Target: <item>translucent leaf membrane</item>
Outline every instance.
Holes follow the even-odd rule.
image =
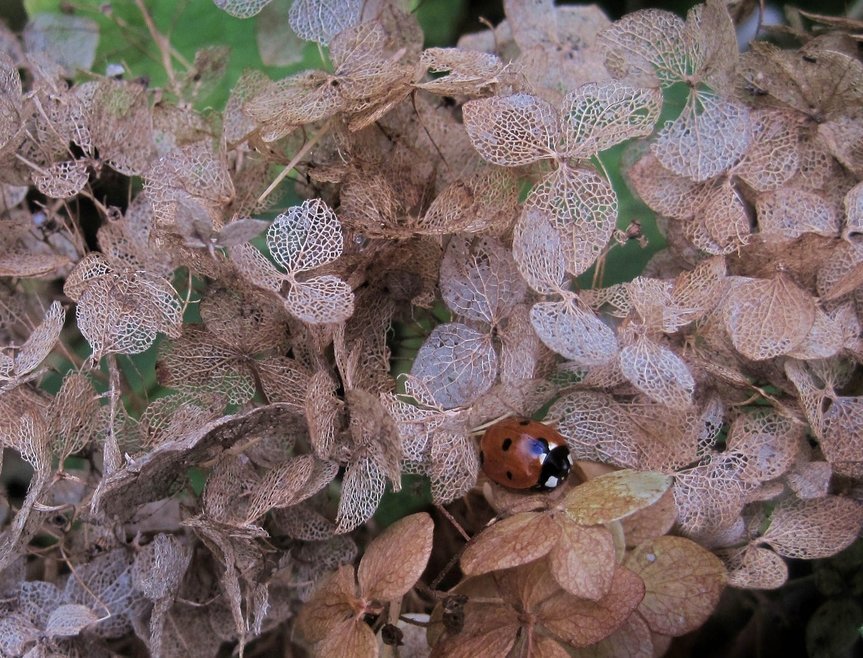
[[[60,389],[51,404],[49,418],[53,439],[51,447],[53,456],[62,464],[67,457],[82,450],[91,440],[98,430],[99,412],[100,405],[95,391],[86,376],[73,371],[65,376]]]
[[[539,302],[532,307],[530,313],[530,321],[537,334],[546,346],[579,366],[593,366],[606,364],[617,355],[618,347],[614,331],[604,323],[589,309],[585,309],[575,295],[569,294],[560,302]]]
[[[727,440],[727,448],[747,457],[746,463],[740,475],[747,482],[758,483],[778,478],[791,468],[797,458],[804,435],[804,427],[773,411],[762,411],[744,414],[735,419],[730,428]]]
[[[634,344],[624,346],[620,351],[619,357],[621,372],[630,382],[654,401],[674,409],[685,409],[692,405],[695,382],[685,362],[673,352],[643,335],[637,339]]]
[[[565,255],[567,271],[574,275],[582,274],[595,262],[610,239],[615,228],[618,207],[617,198],[609,182],[593,169],[575,169],[562,165],[547,176],[532,189],[524,204],[523,215],[534,212],[542,213],[561,234],[561,244]]]
[[[605,65],[614,77],[641,86],[651,87],[660,84],[667,85],[684,78],[693,72],[692,52],[696,48],[686,30],[686,25],[680,17],[668,11],[653,9],[646,9],[627,14],[600,33],[597,40],[606,57]]]
[[[314,487],[307,487],[312,477],[316,467],[316,459],[310,455],[300,455],[267,472],[258,484],[251,497],[246,517],[247,522],[251,523],[273,508],[289,507],[299,503],[311,496],[328,483],[323,477],[313,483]],[[336,468],[334,464],[328,469],[329,475],[334,476]]]
[[[863,284],[863,243],[854,241],[839,243],[831,253],[831,258],[822,263],[817,274],[816,289],[822,299],[829,301],[838,300],[847,295]]]
[[[727,574],[724,566],[718,558],[691,540],[681,537],[665,536],[638,546],[626,559],[624,564],[643,579],[646,593],[637,609],[653,632],[673,636],[682,635],[702,625],[712,613],[727,582]]]
[[[513,256],[520,272],[532,289],[542,294],[552,294],[562,289],[565,276],[565,260],[560,233],[553,227],[546,214],[537,209],[526,209],[515,227],[513,239]]]
[[[65,319],[65,311],[59,302],[55,300],[46,312],[42,321],[33,331],[14,356],[13,368],[16,375],[20,377],[33,371],[51,352],[60,336]]]
[[[428,48],[422,51],[420,62],[431,73],[445,73],[447,74],[416,85],[420,89],[443,96],[477,95],[485,89],[497,84],[498,78],[504,68],[504,63],[500,58],[493,54],[455,48]]]
[[[532,379],[541,375],[548,364],[550,353],[542,343],[531,326],[528,307],[524,305],[518,305],[508,317],[506,324],[499,332],[500,343],[500,378],[502,383],[513,385],[522,381]]]
[[[742,548],[729,548],[716,551],[717,556],[722,560],[728,570],[728,584],[732,587],[748,589],[764,589],[769,590],[781,588],[788,579],[788,568],[785,560],[774,552],[757,546],[748,545]]]
[[[819,194],[790,187],[783,187],[758,196],[756,202],[756,207],[760,232],[772,239],[783,240],[793,240],[808,232],[827,237],[838,236],[840,229],[839,219],[830,204]]]
[[[496,96],[487,99],[468,101],[463,107],[464,125],[472,144],[484,159],[494,164],[505,166],[521,166],[554,156],[554,144],[559,129],[557,111],[547,102],[537,97],[522,93],[505,97]]]
[[[854,500],[838,496],[826,496],[813,500],[804,501],[788,499],[780,503],[774,510],[769,527],[758,541],[769,544],[777,553],[786,557],[805,559],[814,559],[832,556],[844,549],[855,540],[863,524],[863,507]]]
[[[311,278],[301,282],[297,282],[291,286],[285,299],[285,306],[288,311],[300,319],[310,324],[322,324],[342,322],[352,315],[354,307],[354,299],[352,290],[348,284],[336,276],[325,275]]]
[[[459,232],[476,233],[488,230],[495,233],[508,227],[517,213],[518,203],[518,192],[515,177],[510,170],[494,166],[481,166],[465,178],[460,178],[448,185],[434,200],[417,224],[416,231],[433,235]]]
[[[702,247],[708,254],[719,255],[731,253],[748,244],[750,232],[750,222],[747,210],[741,195],[728,181],[715,188],[706,196],[705,201],[696,214],[696,223],[692,224],[705,232],[704,239],[711,245],[706,248]],[[701,247],[694,239],[695,245]]]
[[[777,188],[792,178],[797,171],[800,159],[798,144],[798,132],[792,116],[786,112],[771,110],[757,110],[751,112],[752,130],[752,143],[741,161],[733,167],[733,173],[758,192],[763,192]]]
[[[826,359],[835,355],[841,350],[845,342],[845,337],[841,324],[820,309],[816,308],[815,318],[809,333],[804,340],[788,353],[788,356],[804,360],[819,359]]]
[[[381,601],[394,600],[404,595],[413,587],[424,571],[432,550],[432,538],[434,526],[432,518],[426,512],[406,516],[389,527],[369,544],[359,566],[357,574],[360,591],[367,598]]]
[[[431,491],[433,501],[438,504],[446,504],[463,496],[475,485],[480,466],[476,441],[470,437],[464,428],[445,427],[433,434],[431,438],[429,475],[431,480]]]
[[[343,248],[343,240],[341,226],[333,211],[323,201],[312,199],[290,209],[276,218],[267,231],[267,245],[274,259],[290,273],[295,273],[310,270],[333,261],[341,255]]]
[[[43,194],[52,198],[67,199],[77,195],[88,181],[87,165],[83,162],[66,160],[51,165],[39,172],[34,172],[32,176],[33,182]]]
[[[659,133],[651,147],[653,153],[664,167],[670,171],[698,182],[706,181],[726,171],[741,158],[748,148],[752,140],[749,110],[743,105],[709,94],[695,94],[689,101],[680,116],[667,124]]]
[[[674,492],[675,502],[679,512],[678,523],[685,534],[696,537],[729,527],[738,517],[746,501],[747,495],[754,489],[754,485],[745,482],[742,477],[747,459],[734,451],[711,456],[700,465],[680,471],[675,475]]]
[[[70,80],[78,69],[89,71],[94,61],[99,37],[99,25],[91,19],[80,15],[54,13],[37,13],[27,25],[23,34],[24,46],[28,55],[45,57],[63,68],[66,75]]]
[[[589,391],[578,391],[566,394],[553,404],[549,411],[549,417],[558,419],[557,429],[566,439],[574,458],[578,460],[602,462],[623,467],[636,467],[638,458],[631,437],[633,430],[630,418],[611,396],[604,393]]]
[[[627,87],[616,82],[602,85],[591,83],[567,94],[561,106],[561,127],[557,151],[567,157],[582,159],[588,158],[630,138],[650,135],[658,118],[662,103],[662,96],[659,90]]]
[[[841,396],[833,398],[832,403],[824,414],[822,419],[823,425],[820,445],[828,461],[837,463],[846,462],[860,462],[863,445],[863,397],[847,397]]]
[[[498,324],[526,295],[526,287],[516,268],[512,255],[499,241],[493,238],[481,238],[473,241],[461,236],[452,236],[440,266],[441,294],[448,307],[457,314],[469,320],[484,322],[493,326]]]
[[[842,235],[846,240],[857,234],[863,233],[863,183],[859,183],[852,188],[846,195],[844,199],[845,218]]]
[[[300,0],[292,3],[289,17],[291,27],[298,36],[305,40],[314,41],[326,46],[336,34],[359,23],[362,7],[362,3],[357,0],[350,0],[346,3],[341,1],[336,2],[332,0]]]
[[[429,388],[436,402],[446,409],[469,404],[490,388],[494,382],[498,372],[497,355],[489,336],[460,323],[450,323],[436,326],[418,353],[410,373]]]
[[[259,132],[264,142],[274,142],[286,136],[299,126],[321,120],[330,116],[342,107],[342,101],[336,89],[329,82],[330,76],[322,71],[304,71],[271,83],[262,85],[261,89],[253,93],[243,109],[258,125]]]
[[[637,193],[650,208],[663,215],[677,219],[688,219],[694,216],[706,200],[711,188],[707,183],[697,183],[689,178],[677,175],[664,168],[654,154],[648,152],[626,171],[628,179]]]
[[[815,306],[812,296],[792,282],[787,276],[781,274],[771,279],[750,279],[735,284],[730,290],[724,304],[724,312],[727,329],[735,348],[746,357],[753,360],[762,360],[776,357],[792,350],[807,337],[815,318]]]
[[[216,6],[232,16],[243,19],[253,17],[263,10],[272,0],[213,0]]]
[[[385,482],[385,476],[374,460],[368,457],[362,457],[349,465],[342,481],[342,489],[336,519],[336,533],[343,533],[351,531],[369,519],[377,509],[384,492]]]
[[[344,403],[334,395],[338,386],[328,372],[321,370],[312,375],[306,390],[305,403],[305,414],[308,424],[311,445],[316,455],[321,459],[329,459],[335,442],[336,423]]]
[[[825,461],[804,461],[800,460],[786,476],[786,481],[790,489],[798,498],[805,500],[823,497],[828,493],[833,471],[830,463]]]

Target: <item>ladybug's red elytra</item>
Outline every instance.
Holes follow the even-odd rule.
[[[514,417],[502,420],[487,429],[480,442],[480,462],[485,473],[491,480],[503,486],[516,489],[527,489],[552,490],[566,479],[572,467],[572,459],[564,437],[548,425],[525,418]]]

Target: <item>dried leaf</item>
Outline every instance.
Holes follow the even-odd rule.
[[[660,473],[622,470],[597,477],[572,489],[565,498],[566,512],[572,520],[581,525],[596,525],[622,519],[656,502],[671,485],[671,478]]]
[[[611,587],[616,565],[614,540],[610,531],[602,526],[587,527],[576,524],[564,518],[559,521],[561,529],[560,538],[549,554],[549,566],[556,581],[567,591],[578,598],[598,601],[608,593]]]
[[[521,565],[537,559],[550,552],[561,536],[561,528],[554,520],[545,514],[523,512],[497,522],[485,530],[469,544],[462,555],[460,563],[463,571],[468,575],[477,575]]]
[[[408,515],[390,526],[369,545],[360,563],[357,574],[361,594],[370,599],[384,601],[397,599],[407,593],[418,580],[425,568],[432,550],[432,539],[434,524],[430,516],[424,513]]]
[[[672,636],[682,635],[702,625],[713,611],[726,584],[727,576],[725,568],[718,558],[690,540],[680,537],[664,536],[638,546],[625,560],[625,565],[643,578],[646,591],[638,610],[654,632]]]
[[[837,553],[847,547],[857,536],[863,526],[863,506],[852,499],[832,495],[810,500],[789,499],[780,503],[774,510],[769,527],[759,541],[767,543],[779,554],[790,558],[812,559],[828,557]]]
[[[619,355],[621,372],[637,388],[653,400],[674,409],[685,409],[692,405],[695,382],[685,362],[668,349],[656,343],[645,336],[640,336],[633,345],[622,347]]]

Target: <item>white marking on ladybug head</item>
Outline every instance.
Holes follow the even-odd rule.
[[[557,486],[559,482],[558,478],[554,476],[549,476],[545,482],[545,486],[549,488],[553,488]]]
[[[548,453],[542,452],[538,457],[540,464],[543,464],[548,456]]]
[[[572,466],[574,462],[571,454],[568,454],[567,457],[568,463],[569,461],[570,466]]]

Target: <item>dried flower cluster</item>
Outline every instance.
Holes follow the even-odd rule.
[[[197,95],[225,71],[224,49],[206,48],[185,73],[168,69],[168,87],[154,90],[140,79],[74,75],[92,65],[96,36],[88,18],[65,14],[34,17],[21,39],[0,28],[0,442],[33,470],[25,496],[0,492],[0,656],[104,656],[144,649],[154,656],[215,656],[220,646],[279,638],[323,656],[654,656],[709,618],[724,587],[778,589],[789,577],[785,559],[830,557],[853,542],[863,525],[863,396],[857,394],[863,351],[863,64],[846,22],[821,33],[795,33],[796,50],[757,41],[741,56],[725,1],[708,0],[683,18],[662,10],[641,10],[612,23],[598,8],[505,0],[507,20],[450,48],[424,48],[418,21],[395,1],[294,0],[289,17],[297,36],[327,47],[329,67],[272,81],[254,70],[242,75],[222,113],[193,111]],[[550,494],[518,495],[483,480],[476,429],[506,415],[542,415],[565,436],[580,472]],[[654,213],[668,244],[633,281],[579,290],[573,279],[592,269],[598,282],[606,259],[628,239],[618,197],[634,192]],[[374,517],[386,490],[400,491],[405,473],[426,477],[438,508],[471,495],[476,513],[464,519],[467,543],[448,540],[449,522],[420,511],[382,530]],[[406,375],[392,375],[392,330],[435,315],[449,317],[429,327]],[[214,0],[234,17],[253,17],[268,0]],[[620,152],[625,186],[611,183],[605,153]],[[156,373],[139,373],[129,356],[156,350]],[[286,209],[277,195],[292,183],[307,200]],[[118,182],[129,201],[113,206],[99,190]],[[446,591],[436,589],[458,562],[463,578]],[[207,481],[198,494],[186,484],[203,470]],[[167,39],[158,34],[166,63],[173,60]]]

